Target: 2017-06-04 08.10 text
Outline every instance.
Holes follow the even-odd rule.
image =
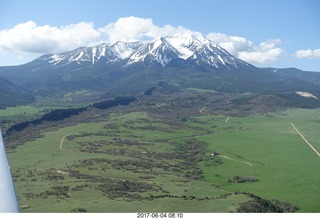
[[[146,218],[146,219],[149,218],[173,218],[171,219],[176,218],[183,218],[183,213],[137,213],[137,218],[141,219]]]

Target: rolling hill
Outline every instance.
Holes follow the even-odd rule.
[[[0,78],[0,101],[1,99],[0,105],[0,109],[1,109],[22,104],[26,104],[30,103],[34,101],[34,97],[28,92],[19,87],[4,79]]]

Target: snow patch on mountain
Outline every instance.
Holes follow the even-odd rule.
[[[60,62],[65,59],[65,58],[60,55],[56,54],[52,55],[50,58],[52,59],[48,61],[50,62],[48,63],[53,63],[54,65],[59,63]]]
[[[95,46],[93,49],[92,47],[92,64],[96,63],[95,62],[95,60],[97,49]]]
[[[317,99],[319,98],[310,93],[301,91],[296,91],[295,93],[303,97],[312,98]]]
[[[143,45],[143,43],[141,42],[135,42],[127,43],[119,41],[109,47],[110,50],[114,51],[117,55],[119,59],[123,60],[129,58],[137,49]]]

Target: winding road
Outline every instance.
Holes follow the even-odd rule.
[[[61,150],[68,151],[62,147],[65,137],[68,137],[66,136],[70,135],[70,133],[65,135],[61,138],[60,146],[59,146]]]

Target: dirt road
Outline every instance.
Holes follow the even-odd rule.
[[[204,114],[203,111],[204,110],[206,109],[206,106],[204,107],[198,111],[202,114]]]
[[[60,146],[60,149],[65,151],[67,150],[62,147],[65,137],[66,137],[71,133],[64,135],[61,140],[60,144],[59,148]]]
[[[310,147],[320,158],[320,153],[313,147],[301,133],[291,122],[291,125],[300,136]]]
[[[254,166],[248,162],[234,159],[231,158],[223,155],[219,155],[219,157],[222,157],[233,161],[240,162],[246,164],[250,166]]]

